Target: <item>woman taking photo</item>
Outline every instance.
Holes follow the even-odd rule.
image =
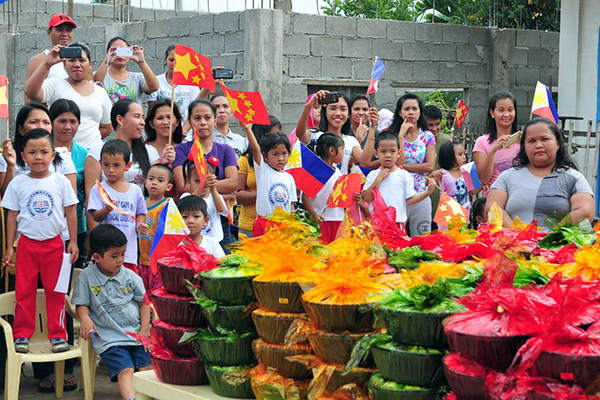
[[[60,45],[54,46],[47,55],[45,63],[41,63],[25,83],[25,94],[34,101],[46,103],[50,106],[57,100],[62,98],[72,100],[78,105],[81,115],[81,122],[75,138],[75,142],[88,150],[93,146],[102,143],[102,139],[110,134],[112,130],[110,119],[111,102],[105,90],[90,81],[92,67],[89,48],[81,43],[74,43],[68,46],[82,49],[81,58],[61,59],[59,55],[60,49],[65,47]],[[55,77],[46,79],[51,67],[62,61],[68,75],[67,79]]]
[[[520,149],[513,163],[514,166],[501,173],[489,192],[486,203],[486,214],[495,202],[503,209],[503,226],[510,226],[513,218],[518,217],[527,224],[536,219],[539,225],[549,227],[547,222],[559,221],[567,217],[575,224],[586,218],[591,221],[594,215],[595,207],[593,193],[589,184],[583,175],[577,171],[575,164],[570,158],[559,129],[552,121],[544,118],[534,118],[525,125],[520,142]]]
[[[145,121],[146,143],[146,148],[150,159],[154,159],[159,158],[160,163],[171,165],[175,158],[175,151],[173,145],[169,144],[171,134],[171,143],[176,145],[181,143],[183,134],[181,123],[182,118],[177,105],[174,104],[173,113],[171,113],[169,98],[156,101],[149,109]]]

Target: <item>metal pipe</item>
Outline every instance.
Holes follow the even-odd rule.
[[[588,176],[589,170],[589,152],[591,137],[591,133],[593,124],[593,120],[588,120],[588,125],[586,137],[586,144],[584,154],[585,172],[585,176]]]
[[[594,150],[595,148],[594,167],[593,175],[594,179],[594,183],[596,182],[598,174],[598,168],[600,153],[599,154],[600,144],[600,131],[597,126],[597,129],[595,133],[595,145]]]
[[[568,144],[569,150],[569,152],[573,144],[574,125],[574,121],[570,119],[569,124],[569,131],[567,144]]]

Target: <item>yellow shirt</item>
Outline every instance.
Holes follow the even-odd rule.
[[[140,265],[150,265],[150,252],[153,239],[156,229],[158,220],[164,206],[168,204],[168,198],[164,198],[163,200],[147,208],[148,210],[146,217],[146,222],[149,226],[148,234],[139,238],[139,261]]]
[[[243,156],[238,159],[239,170],[239,174],[246,174],[246,190],[252,192],[256,192],[256,178],[254,168],[249,165],[248,156]],[[240,211],[238,224],[240,228],[247,230],[252,230],[254,221],[256,217],[256,210],[255,203],[246,205],[242,205]]]

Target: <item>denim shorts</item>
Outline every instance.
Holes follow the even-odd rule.
[[[108,370],[112,382],[116,382],[118,374],[125,369],[132,368],[136,371],[145,366],[151,365],[149,353],[145,351],[143,346],[139,345],[125,346],[117,345],[109,348],[100,355]]]

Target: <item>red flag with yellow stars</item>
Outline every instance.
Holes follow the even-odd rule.
[[[196,130],[194,130],[193,140],[194,142],[191,147],[189,158],[191,158],[195,165],[200,181],[200,187],[203,188],[206,180],[206,176],[208,168],[206,159]]]
[[[0,118],[9,118],[8,101],[8,80],[6,76],[0,74]]]
[[[341,176],[336,183],[329,199],[328,200],[328,207],[342,207],[344,208],[353,206],[354,201],[353,197],[355,193],[360,192],[361,188],[361,175],[354,173]]]
[[[250,92],[238,91],[227,88],[222,82],[221,86],[234,115],[238,121],[248,124],[254,124],[269,125],[270,121],[266,107],[259,92]]]
[[[216,87],[212,72],[211,60],[188,47],[180,45],[175,45],[175,64],[173,74],[173,85],[187,85],[196,86],[208,89],[214,93]]]
[[[465,223],[468,223],[468,214],[466,209],[460,205],[457,201],[452,198],[445,192],[441,190],[441,194],[439,202],[438,208],[435,215],[434,220],[438,225],[440,227],[447,227],[451,219],[456,216],[460,217]]]
[[[470,109],[469,108],[462,100],[459,100],[456,113],[454,122],[457,126],[462,128],[465,119]]]

